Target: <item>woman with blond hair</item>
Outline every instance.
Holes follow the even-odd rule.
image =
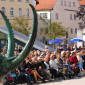
[[[51,68],[56,70],[57,72],[58,70],[58,65],[55,60],[54,57],[54,56],[55,55],[51,54],[49,63]]]
[[[35,81],[37,84],[38,82],[37,77],[40,77],[38,78],[43,79],[43,77],[42,77],[38,74],[37,70],[32,68],[30,63],[31,59],[30,57],[27,57],[24,63],[24,69],[28,69],[27,68],[29,69],[29,73],[34,75]]]
[[[77,52],[77,58],[79,62],[79,64],[78,65],[81,71],[84,71],[83,66],[83,62],[84,62],[81,56],[81,55],[80,51],[78,54]]]
[[[3,51],[1,53],[2,56],[6,56],[7,52],[7,46],[4,46]]]
[[[3,56],[6,56],[5,51],[4,49],[2,53],[1,51],[1,55]]]

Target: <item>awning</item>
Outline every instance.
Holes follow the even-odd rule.
[[[19,32],[13,30],[14,34],[14,38],[26,44],[28,40],[29,37]],[[35,42],[33,46],[35,48],[41,51],[45,51],[45,44],[44,44],[41,42],[37,40],[35,40]],[[8,34],[6,28],[7,27],[0,27],[0,31],[6,34]],[[52,49],[54,48],[48,46],[48,47],[50,51],[54,51],[56,49]]]

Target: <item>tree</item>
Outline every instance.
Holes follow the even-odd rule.
[[[45,27],[41,27],[41,33],[45,33],[43,34],[46,35],[49,39],[53,39],[55,42],[56,37],[59,37],[57,38],[65,36],[66,34],[66,30],[69,28],[66,28],[61,25],[63,23],[59,22],[56,22],[50,23],[49,19],[48,21],[46,21],[43,19],[41,19],[44,26]],[[55,43],[54,41],[53,47],[55,48]]]
[[[29,26],[29,20],[28,22],[29,19],[24,16],[20,17],[15,17],[13,22],[11,24],[12,28],[17,31],[22,33],[28,36],[29,34],[29,32],[31,28]]]
[[[82,21],[78,23],[79,25],[79,27],[82,31],[85,27],[85,6],[81,6],[77,9],[79,9],[79,11],[77,11],[76,16],[78,18],[80,18],[78,19]]]

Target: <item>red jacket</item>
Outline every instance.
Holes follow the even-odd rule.
[[[78,60],[76,56],[75,57],[71,56],[70,58],[70,62],[73,64],[78,63]]]

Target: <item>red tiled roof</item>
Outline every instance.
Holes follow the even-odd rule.
[[[56,2],[56,0],[35,0],[39,2],[40,3],[36,5],[35,8],[37,10],[41,10],[48,9],[52,9],[54,6]]]
[[[85,5],[85,0],[81,0],[80,2],[79,0],[79,5]]]

